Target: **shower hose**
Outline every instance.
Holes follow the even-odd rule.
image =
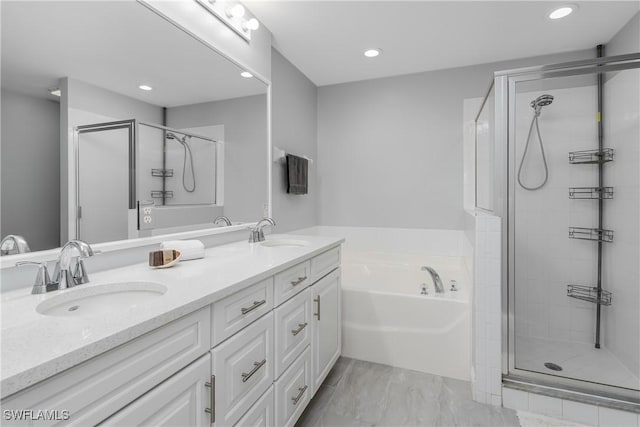
[[[195,191],[196,187],[195,173],[193,163],[193,158],[190,146],[189,145],[185,138],[182,142],[183,147],[184,151],[183,170],[182,179],[183,187],[187,192],[191,193]],[[190,162],[191,179],[193,184],[191,188],[187,188],[186,179],[185,174],[186,176],[187,158],[187,151]]]
[[[517,179],[520,186],[525,189],[530,191],[537,190],[543,187],[547,182],[549,173],[542,139],[538,123],[538,118],[540,114],[540,109],[536,108],[530,127],[525,147],[518,170]],[[529,187],[522,183],[521,175],[523,164],[526,157],[532,137],[534,126],[535,126],[542,157],[544,168],[544,180],[540,185],[533,187]]]

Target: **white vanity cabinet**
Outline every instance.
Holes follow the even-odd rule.
[[[66,425],[97,425],[198,358],[207,353],[210,346],[210,308],[206,307],[170,323],[83,363],[2,400],[3,410],[68,410],[70,416],[69,420],[18,422],[4,420],[2,425],[33,425],[37,426]],[[181,392],[176,391],[175,398],[180,398]],[[201,378],[206,381],[209,376],[205,375]]]
[[[330,273],[311,286],[311,293],[313,304],[312,339],[313,389],[315,393],[337,360],[341,352],[341,312],[340,269],[335,269]]]
[[[168,426],[191,426],[204,427],[210,425],[210,414],[205,410],[210,409],[210,389],[207,385],[209,380],[210,364],[210,356],[207,354],[149,392],[99,425],[108,426],[152,426],[157,427]]]
[[[313,257],[304,259],[288,268],[215,301],[207,306],[3,399],[2,404],[4,410],[69,410],[68,420],[13,422],[4,420],[3,425],[72,425],[225,426],[293,426],[338,358],[341,350],[340,319],[340,247],[335,246]]]
[[[273,314],[269,313],[223,343],[212,350],[212,372],[215,379],[215,426],[233,426],[252,406],[258,399],[273,383],[273,341]]]

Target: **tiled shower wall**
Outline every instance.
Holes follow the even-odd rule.
[[[479,212],[474,215],[474,220],[471,225],[471,229],[467,234],[473,233],[475,250],[474,255],[473,327],[473,371],[472,378],[474,399],[479,402],[497,405],[501,405],[501,384],[502,380],[501,363],[501,219],[495,216]]]
[[[612,305],[604,308],[605,316],[603,326],[605,345],[635,376],[640,376],[640,312],[638,308],[640,300],[640,239],[640,199],[640,150],[638,141],[640,137],[640,69],[608,73],[604,89],[604,106],[603,110],[605,146],[615,149],[615,160],[605,166],[605,185],[614,187],[614,199],[605,201],[605,223],[615,231],[615,241],[604,248],[603,287],[613,293]]]

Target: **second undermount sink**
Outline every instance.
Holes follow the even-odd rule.
[[[36,307],[36,311],[41,314],[51,316],[76,316],[80,317],[105,314],[132,309],[139,305],[162,296],[167,290],[166,286],[152,282],[123,282],[121,283],[111,283],[102,285],[90,286],[81,285],[45,300]]]
[[[307,246],[308,242],[302,240],[286,239],[275,239],[271,240],[268,240],[261,242],[261,245],[267,247],[300,247]]]

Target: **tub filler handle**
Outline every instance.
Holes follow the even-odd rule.
[[[320,310],[321,304],[320,299],[320,295],[318,295],[313,301],[317,303],[317,313],[314,313],[315,316],[317,316],[317,319],[320,320]]]

